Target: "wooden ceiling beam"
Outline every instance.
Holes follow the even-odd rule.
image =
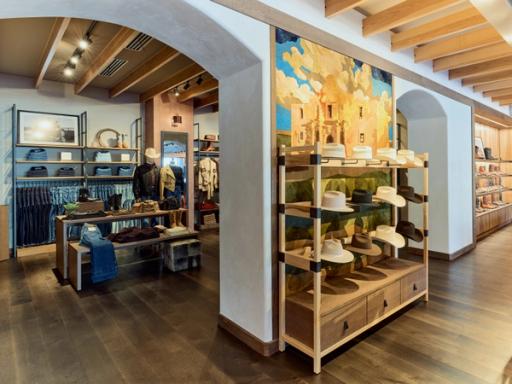
[[[511,88],[512,86],[512,80],[506,80],[502,81],[495,81],[491,83],[489,83],[473,86],[473,90],[476,92],[484,92],[496,90],[501,90],[507,88]]]
[[[202,99],[199,99],[194,102],[194,109],[199,109],[218,104],[219,102],[219,97],[218,92],[215,92],[215,93],[206,97]]]
[[[475,118],[475,122],[488,126],[498,129],[505,129],[510,128],[509,126],[505,126],[497,123],[495,121],[486,119],[481,117],[482,116],[475,115],[474,120]]]
[[[512,87],[510,88],[506,88],[504,89],[487,91],[483,92],[484,97],[490,97],[492,98],[501,96],[512,95]]]
[[[110,97],[112,98],[121,94],[159,69],[166,64],[177,58],[181,54],[171,47],[165,46],[149,59],[136,68],[136,69],[109,90]]]
[[[64,18],[58,17],[55,21],[51,29],[49,37],[45,45],[41,58],[38,69],[37,75],[34,82],[34,85],[36,89],[40,87],[46,73],[59,45],[66,30],[69,25],[71,18]]]
[[[140,96],[140,101],[144,102],[160,94],[178,86],[179,85],[196,77],[205,72],[203,68],[196,63],[193,63],[182,70],[173,75],[167,79],[152,87]]]
[[[199,85],[195,86],[188,90],[182,93],[178,96],[177,100],[182,103],[204,94],[214,90],[218,89],[218,81],[215,79],[209,79],[204,81]]]
[[[408,48],[422,44],[476,27],[487,23],[487,20],[472,5],[460,11],[456,12],[449,15],[404,31],[392,34],[391,39],[391,50],[395,51]]]
[[[120,29],[112,39],[95,59],[79,81],[75,85],[75,93],[78,94],[84,90],[94,79],[136,36],[137,36],[138,32],[126,27],[121,27]]]
[[[337,15],[341,13],[352,9],[362,4],[366,0],[325,0],[325,17],[332,17]]]
[[[511,97],[507,99],[503,99],[499,101],[500,106],[511,105],[512,103],[512,97]]]
[[[465,86],[477,85],[481,84],[490,83],[503,80],[512,79],[512,69],[507,71],[500,72],[465,78],[462,81],[462,85]]]
[[[492,101],[495,102],[499,102],[499,101],[508,99],[512,98],[512,91],[509,90],[507,94],[505,95],[494,97],[492,97]]]
[[[483,105],[481,103],[475,102],[474,115],[493,122],[497,124],[501,125],[502,128],[508,128],[512,127],[512,117]]]
[[[459,68],[453,69],[449,71],[449,78],[452,79],[463,78],[498,72],[512,69],[512,56],[508,56],[501,59],[497,59]]]
[[[396,5],[386,9],[373,15],[367,16],[363,21],[363,34],[365,37],[389,30],[419,19],[452,6],[463,2],[465,0],[406,0]]]
[[[468,31],[447,39],[426,44],[414,49],[415,62],[420,62],[439,58],[478,48],[483,47],[502,42],[504,41],[501,35],[496,31],[494,27],[486,27],[475,30]]]
[[[453,55],[440,58],[434,60],[433,67],[434,72],[436,72],[453,69],[484,62],[505,57],[512,55],[512,47],[505,42],[502,42],[497,44],[492,45],[460,53]]]

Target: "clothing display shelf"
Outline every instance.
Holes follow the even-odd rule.
[[[325,356],[421,297],[428,301],[428,229],[429,225],[428,208],[428,192],[429,188],[428,171],[428,154],[416,155],[424,161],[422,167],[393,165],[386,161],[374,160],[345,160],[323,157],[320,143],[311,146],[293,147],[281,146],[279,150],[279,247],[278,251],[279,267],[279,350],[284,351],[287,343],[313,358],[313,371],[319,374],[321,370],[321,359]],[[328,278],[322,283],[320,250],[322,246],[321,236],[322,218],[321,197],[322,171],[324,167],[355,168],[416,169],[423,174],[423,200],[422,205],[423,221],[422,262],[415,262],[399,258],[396,254],[371,265],[360,271],[360,279],[345,276]],[[286,250],[287,217],[295,204],[286,204],[286,190],[287,172],[292,172],[296,168],[302,169],[306,167],[313,167],[313,200],[308,207],[308,216],[313,222],[313,244],[311,256],[296,252]],[[313,288],[286,296],[286,265],[295,267],[313,274]],[[371,273],[382,276],[379,280],[372,278]],[[365,277],[366,271],[371,274]]]
[[[196,127],[197,136],[194,140],[194,161],[195,167],[199,167],[199,162],[204,158],[218,158],[220,155],[220,151],[202,151],[201,149],[204,144],[220,144],[220,140],[205,139],[201,137],[201,129],[199,123],[194,123],[194,127]],[[215,214],[218,219],[219,211],[220,211],[218,207],[215,208],[201,209],[199,204],[195,204],[195,210],[194,214],[195,220],[195,227],[198,229],[210,229],[219,227],[219,223],[213,224],[203,224],[203,216],[209,214]],[[195,197],[199,196],[199,190],[196,184],[193,185],[195,189],[194,193]]]
[[[57,184],[79,182],[83,187],[87,187],[88,180],[129,180],[133,177],[122,176],[96,177],[87,175],[88,155],[91,150],[125,151],[133,154],[132,160],[128,162],[112,163],[116,165],[137,165],[140,161],[140,155],[143,142],[143,119],[138,117],[130,127],[130,148],[110,148],[87,146],[88,140],[88,125],[87,112],[85,111],[78,115],[78,145],[35,144],[18,143],[18,115],[20,111],[15,104],[11,106],[12,141],[12,161],[11,176],[15,187],[24,186],[28,183],[41,183],[52,182]],[[78,165],[75,176],[61,176],[49,175],[45,177],[27,177],[24,173],[29,165],[50,166],[65,165],[69,166]],[[49,151],[56,150],[70,152],[79,159],[67,160],[50,159],[41,161],[24,159],[21,155],[31,148],[44,149]],[[13,193],[12,218],[13,227],[16,228],[16,216],[17,194]],[[12,231],[13,257],[17,257],[18,243],[16,237],[16,231]],[[39,112],[24,110],[24,112]]]

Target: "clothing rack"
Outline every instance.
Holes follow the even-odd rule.
[[[137,118],[130,126],[130,148],[110,148],[88,147],[88,124],[87,111],[82,112],[78,117],[78,146],[18,144],[18,114],[20,111],[14,103],[11,108],[12,141],[11,144],[12,148],[11,152],[12,162],[11,174],[12,182],[12,210],[11,214],[12,226],[12,243],[13,251],[12,255],[15,259],[17,255],[18,241],[16,232],[17,224],[17,196],[16,189],[19,187],[35,188],[33,187],[67,187],[65,186],[87,187],[92,181],[96,186],[98,183],[111,184],[113,183],[118,184],[130,183],[133,178],[126,176],[112,176],[97,178],[87,175],[87,166],[91,164],[88,160],[88,151],[95,150],[124,151],[134,153],[134,157],[131,162],[126,162],[126,165],[135,166],[140,163],[142,143],[143,143],[143,121],[142,117]],[[29,164],[29,162],[20,161],[17,157],[18,148],[27,148],[60,149],[73,151],[79,153],[80,160],[66,161],[58,161],[40,162],[43,164],[49,164],[78,165],[81,171],[81,175],[72,177],[62,177],[54,176],[29,178],[18,176],[19,169],[17,164]],[[117,162],[111,162],[116,165],[122,165],[125,163]],[[35,111],[22,110],[26,112],[39,112]]]

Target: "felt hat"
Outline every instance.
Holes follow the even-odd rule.
[[[366,206],[379,206],[373,200],[373,195],[371,191],[360,189],[355,189],[352,191],[352,195],[350,199],[348,199],[349,203],[354,204]]]
[[[408,166],[415,167],[423,167],[423,161],[417,157],[415,155],[414,151],[406,149],[401,149],[403,150],[398,150],[397,155],[397,160],[401,161],[405,160],[405,164]]]
[[[354,146],[352,149],[352,157],[353,159],[364,160],[372,160],[372,148],[369,146]]]
[[[327,261],[335,263],[348,263],[354,260],[354,255],[349,251],[344,249],[340,240],[336,239],[326,239],[323,243],[321,251],[321,259]]]
[[[377,151],[375,158],[379,160],[389,161],[391,165],[395,165],[396,164],[401,165],[406,163],[406,160],[403,158],[398,158],[397,155],[397,150],[394,148],[378,148]]]
[[[419,194],[415,193],[414,187],[410,186],[399,186],[397,191],[398,195],[399,195],[403,197],[407,200],[418,204],[423,203],[423,196]]]
[[[150,159],[155,159],[160,158],[161,154],[156,152],[156,151],[154,148],[150,147],[145,150],[145,157],[152,158]]]
[[[344,159],[346,158],[345,146],[343,144],[329,143],[328,143],[323,145],[322,150],[322,156],[325,157]]]
[[[376,200],[385,202],[389,203],[398,207],[403,207],[406,205],[406,201],[403,196],[397,195],[397,191],[395,188],[388,186],[381,186],[377,188],[376,193],[374,197]]]
[[[412,240],[417,242],[421,242],[424,238],[423,233],[418,229],[414,227],[416,226],[412,223],[407,221],[399,221],[396,227],[396,232]]]
[[[345,193],[337,191],[326,191],[322,198],[322,207],[321,205],[322,210],[332,211],[337,212],[353,212],[354,210],[346,205],[346,197]]]
[[[395,229],[393,226],[383,225],[378,225],[375,231],[370,232],[370,236],[375,239],[388,243],[397,248],[401,248],[405,246],[405,240],[403,236],[395,231]]]
[[[379,256],[382,252],[379,246],[373,243],[371,238],[368,233],[355,233],[352,237],[351,244],[346,246],[347,250],[360,254],[371,256]]]

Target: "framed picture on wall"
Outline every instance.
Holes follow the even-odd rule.
[[[80,133],[79,116],[74,115],[18,110],[18,144],[37,145],[78,146]]]
[[[484,145],[481,137],[476,137],[475,140],[475,158],[480,159],[485,159]]]

